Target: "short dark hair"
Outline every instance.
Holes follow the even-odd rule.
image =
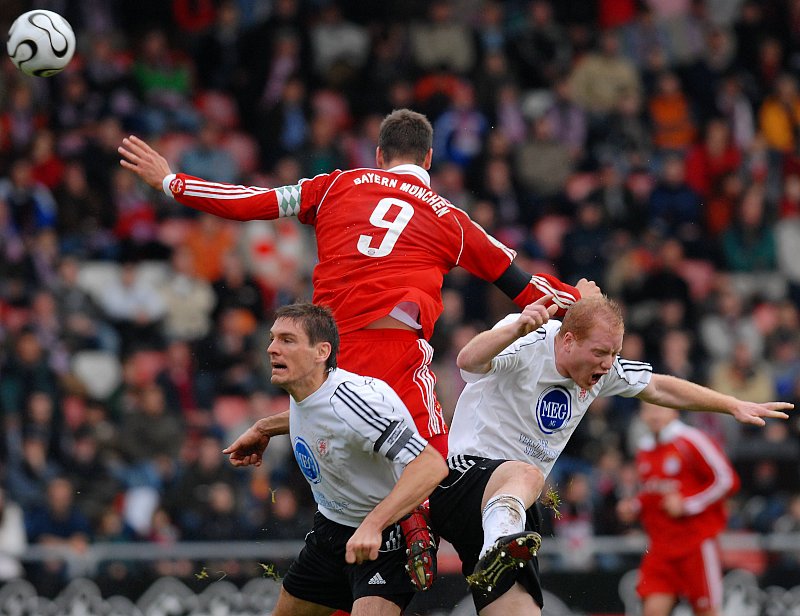
[[[422,164],[428,152],[432,148],[433,136],[433,129],[430,122],[423,114],[406,109],[398,109],[386,116],[381,123],[377,146],[382,150],[385,161],[391,161],[400,158],[409,158],[417,164]]]
[[[326,362],[327,372],[337,368],[337,359],[340,343],[338,329],[332,313],[328,307],[316,305],[308,302],[300,302],[278,308],[275,313],[275,320],[282,318],[291,320],[301,325],[312,345],[322,342],[328,342],[331,346],[331,352]]]

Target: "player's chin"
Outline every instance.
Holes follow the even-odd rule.
[[[271,383],[276,385],[280,385],[286,383],[289,379],[288,370],[284,368],[273,368],[271,376]]]

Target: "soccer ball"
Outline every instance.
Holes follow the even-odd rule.
[[[76,46],[75,35],[69,23],[60,15],[49,10],[37,9],[22,14],[13,22],[9,30],[9,37],[7,45],[7,51],[13,63],[23,72],[31,76],[49,77],[63,70],[72,59]]]

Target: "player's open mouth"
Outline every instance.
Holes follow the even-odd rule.
[[[593,373],[591,377],[591,384],[594,385],[598,382],[603,375],[603,373]]]
[[[286,366],[285,364],[277,363],[273,363],[271,367],[273,372],[286,370]]]

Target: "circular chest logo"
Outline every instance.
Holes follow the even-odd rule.
[[[570,396],[566,390],[560,387],[554,386],[544,391],[539,398],[536,405],[536,416],[539,427],[543,433],[550,434],[562,429],[571,417],[571,400]]]
[[[294,449],[294,454],[297,462],[302,472],[309,482],[316,484],[320,483],[321,479],[319,464],[317,462],[310,447],[303,439],[298,437],[295,442]]]

